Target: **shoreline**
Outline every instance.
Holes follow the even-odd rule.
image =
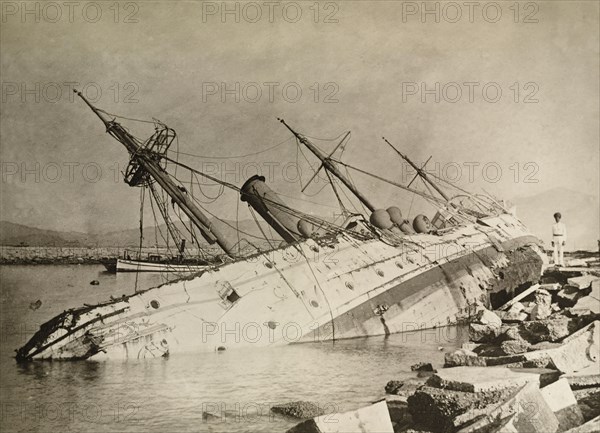
[[[103,247],[45,247],[23,246],[0,246],[0,266],[6,265],[94,265],[98,264],[121,257],[124,251],[136,252],[139,246]],[[565,252],[565,256],[569,261],[574,259],[595,258],[600,259],[600,253],[597,251],[581,251],[575,251]],[[153,254],[169,255],[169,250],[165,248],[147,247],[142,248],[142,255]],[[551,260],[552,254],[552,250],[544,250]]]
[[[0,246],[0,265],[46,265],[103,264],[103,262],[116,259],[123,256],[123,252],[127,250],[133,257],[133,252],[137,252],[139,248],[134,246],[128,247],[54,247],[10,246]],[[153,254],[168,255],[169,251],[165,248],[145,247],[141,250],[142,256],[152,253]]]

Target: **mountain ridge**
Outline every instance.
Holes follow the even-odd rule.
[[[516,207],[517,215],[529,229],[545,242],[546,247],[550,247],[551,236],[550,229],[554,222],[552,215],[557,211],[561,212],[568,231],[567,250],[583,249],[594,250],[598,248],[597,243],[600,236],[600,209],[598,197],[586,192],[572,190],[565,188],[556,188],[530,196],[517,198],[510,200]],[[0,244],[12,246],[28,245],[34,246],[127,247],[139,247],[139,228],[132,228],[98,234],[49,230],[6,221],[0,221]],[[227,237],[236,241],[238,236],[235,228],[237,224],[241,232],[247,232],[250,236],[240,233],[240,238],[246,237],[252,242],[264,242],[261,231],[254,220],[229,221],[225,219],[225,224],[213,220]],[[154,227],[144,227],[144,246],[164,246],[164,241]],[[260,221],[260,226],[264,232],[278,241],[279,237],[264,221]],[[183,233],[188,233],[183,224],[179,223],[176,227]],[[163,235],[166,234],[166,225],[160,225]],[[189,234],[186,237],[189,246],[191,241]]]

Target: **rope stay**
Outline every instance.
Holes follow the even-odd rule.
[[[290,141],[290,137],[263,150],[243,155],[221,156],[204,156],[180,151],[178,135],[157,119],[151,121],[116,115],[99,109],[98,111],[115,118],[155,125],[156,133],[146,140],[142,140],[130,133],[131,139],[140,146],[136,149],[134,144],[130,144],[131,162],[142,161],[149,156],[165,170],[171,165],[168,175],[179,185],[181,192],[172,187],[168,192],[161,188],[162,198],[154,185],[155,179],[149,175],[135,186],[141,186],[140,233],[140,255],[143,247],[143,222],[145,191],[148,186],[153,217],[157,220],[153,201],[156,201],[158,209],[166,224],[167,232],[166,239],[159,225],[155,227],[155,241],[158,246],[158,232],[169,248],[169,238],[172,238],[182,257],[185,236],[173,221],[170,215],[167,194],[172,197],[173,211],[191,237],[192,243],[196,243],[200,253],[204,254],[192,223],[192,217],[185,206],[181,208],[188,198],[197,206],[216,220],[235,230],[237,234],[236,248],[240,254],[242,240],[255,247],[249,240],[240,238],[240,234],[257,239],[263,239],[273,248],[273,242],[278,242],[272,232],[267,235],[257,220],[254,210],[250,207],[251,214],[261,233],[263,238],[239,229],[239,203],[237,204],[235,226],[205,208],[195,193],[200,194],[211,203],[218,199],[226,188],[241,194],[241,189],[235,185],[191,167],[179,161],[179,155],[201,158],[225,159],[242,158],[266,153]],[[443,207],[444,211],[461,221],[470,220],[481,212],[506,211],[488,192],[484,198],[472,194],[436,174],[428,173],[428,175],[464,193],[472,203],[472,207],[465,206],[462,202],[458,204],[452,202],[458,195],[450,199],[430,179],[420,176],[428,192],[407,186],[341,161],[343,155],[347,147],[347,138],[351,132],[343,132],[337,138],[324,139],[301,135],[292,130],[284,121],[280,120],[294,134],[296,146],[296,163],[299,168],[299,159],[300,153],[314,173],[306,186],[299,177],[302,192],[318,176],[321,169],[325,168],[326,179],[322,179],[325,183],[314,195],[321,193],[326,186],[330,185],[335,196],[342,216],[347,217],[352,214],[342,198],[342,194],[358,215],[367,215],[375,208],[358,190],[349,170],[358,172],[412,193],[409,216],[411,212],[415,196],[419,196],[435,208]],[[262,196],[262,201],[277,209],[318,226],[324,232],[330,234],[345,233],[357,238],[363,235],[319,217],[302,212]],[[329,155],[325,155],[319,147],[304,138],[311,138],[328,142],[337,141],[343,136],[341,140]],[[200,178],[208,180],[220,186],[218,194],[211,198],[202,188]],[[300,143],[306,146],[321,160],[321,165],[316,169],[304,152]],[[178,178],[178,169],[184,169],[190,172],[189,182]],[[357,197],[360,203],[359,209],[346,193],[346,189]],[[166,142],[160,140],[163,129],[168,131],[165,136],[172,140],[162,147]],[[428,182],[445,198],[436,197]],[[188,214],[190,227],[185,222],[181,212]],[[174,137],[176,141],[175,151],[169,148]],[[295,199],[319,205],[318,203],[293,197]],[[334,159],[333,154],[340,148],[339,156]],[[345,175],[334,165],[338,165],[345,171]],[[180,206],[175,210],[175,199]],[[169,130],[174,135],[168,135]]]

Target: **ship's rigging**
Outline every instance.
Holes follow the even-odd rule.
[[[140,236],[140,251],[143,244],[143,219],[145,196],[149,197],[150,207],[155,223],[155,244],[159,243],[158,235],[168,248],[173,244],[180,259],[188,256],[185,246],[186,238],[195,246],[200,256],[207,262],[218,255],[208,251],[199,238],[203,238],[209,245],[217,244],[225,254],[220,260],[231,260],[248,254],[247,249],[241,245],[250,246],[253,252],[262,250],[254,243],[258,240],[268,243],[268,248],[273,248],[283,239],[289,242],[296,242],[302,235],[284,224],[277,224],[277,218],[271,218],[279,228],[278,235],[266,232],[257,219],[253,209],[249,204],[250,213],[260,232],[261,236],[239,229],[239,203],[236,209],[236,223],[232,224],[207,209],[194,193],[194,188],[210,201],[211,197],[202,191],[200,178],[220,186],[218,197],[225,187],[244,196],[244,189],[178,161],[180,155],[200,157],[180,150],[177,135],[174,130],[155,119],[151,121],[136,119],[115,115],[94,107],[84,96],[77,93],[103,121],[109,133],[126,147],[130,154],[130,163],[124,174],[125,180],[130,186],[141,187]],[[297,155],[301,154],[315,173],[302,188],[303,192],[323,170],[325,174],[326,183],[321,189],[329,185],[339,206],[342,223],[334,222],[296,210],[279,201],[263,196],[261,200],[269,205],[271,211],[260,215],[269,220],[273,211],[289,215],[310,225],[322,235],[331,235],[349,231],[347,221],[358,214],[370,215],[376,229],[386,229],[377,225],[377,207],[357,188],[349,172],[353,171],[401,189],[423,199],[439,210],[436,216],[443,215],[443,225],[438,228],[474,222],[477,218],[506,211],[491,197],[470,194],[454,184],[419,167],[387,140],[382,138],[401,158],[409,163],[416,171],[415,179],[420,178],[428,193],[410,186],[404,185],[341,160],[350,132],[344,133],[333,150],[327,155],[305,135],[299,133],[283,120],[278,119],[291,132],[296,141]],[[144,141],[136,137],[117,122],[116,118],[153,124],[156,131],[150,138]],[[219,226],[235,230],[237,242],[233,242],[224,235]],[[302,149],[307,148],[319,161],[319,166],[315,169]],[[461,193],[451,198],[434,180]],[[346,191],[350,192],[358,201],[363,210],[355,206]],[[254,155],[270,150],[289,141],[285,140],[263,151],[242,156]],[[164,223],[165,234],[158,223],[157,210]],[[182,179],[178,169],[189,173],[189,180]],[[168,165],[173,167],[172,174],[167,171]],[[407,232],[411,231],[410,224],[405,224]],[[337,158],[333,156],[338,150],[342,150]],[[359,236],[377,235],[373,232]],[[170,149],[175,142],[176,150]],[[160,192],[156,187],[156,183],[161,187]],[[178,224],[173,219],[173,215],[178,219]],[[270,231],[273,223],[266,227]],[[218,227],[213,221],[221,222]]]
[[[406,332],[405,323],[418,323],[420,329],[437,328],[465,321],[478,304],[500,305],[522,285],[539,280],[544,257],[539,242],[515,216],[507,213],[493,198],[460,193],[453,196],[447,192],[454,186],[443,182],[449,201],[430,184],[439,179],[419,177],[432,190],[414,192],[436,206],[436,214],[430,223],[422,214],[415,217],[411,224],[397,207],[378,208],[360,192],[350,174],[360,167],[342,163],[343,144],[338,141],[339,156],[320,150],[309,138],[286,125],[296,139],[299,152],[304,146],[317,157],[338,201],[350,204],[352,197],[368,210],[350,215],[340,225],[288,207],[260,176],[254,174],[240,188],[178,161],[178,153],[167,155],[172,143],[177,143],[175,132],[156,120],[156,132],[146,141],[139,140],[109,115],[85,101],[104,123],[108,132],[128,149],[131,160],[125,175],[128,185],[140,187],[142,203],[149,197],[157,203],[159,213],[187,219],[192,230],[223,251],[223,263],[214,263],[193,274],[105,302],[69,309],[45,323],[17,353],[17,361],[40,359],[86,359],[167,357],[175,353],[228,350],[237,347],[260,347],[298,342],[325,341]],[[241,230],[237,230],[237,245],[216,222],[221,220],[194,196],[195,181],[201,178],[233,192],[268,224],[261,236],[282,238],[267,251],[248,254],[240,248]],[[229,332],[234,323],[242,329],[261,324],[270,330],[256,339],[230,338],[222,332],[207,332],[206,325]],[[177,230],[187,230],[176,225],[166,228],[169,236],[178,236]],[[288,324],[295,326],[297,339],[289,340]],[[335,251],[335,262],[323,256]],[[190,174],[190,183],[181,175],[185,171]],[[231,226],[239,229],[239,217]],[[391,180],[378,174],[382,182]]]

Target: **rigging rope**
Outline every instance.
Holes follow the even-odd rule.
[[[274,248],[270,241],[267,237],[259,223],[255,215],[254,211],[250,205],[248,205],[248,207],[253,218],[256,224],[263,235],[264,239],[268,242],[271,248]]]
[[[211,159],[230,159],[243,158],[257,155],[268,152],[284,144],[292,139],[294,137],[290,137],[285,140],[263,150],[252,153],[241,155],[219,156],[215,156],[201,155],[183,152],[177,151],[178,155],[179,154],[196,158]]]
[[[127,117],[114,114],[98,108],[96,108],[98,111],[110,116],[117,118],[124,119],[137,122],[143,123],[147,123],[156,125],[157,123],[161,123],[162,125],[162,122],[156,120],[152,121],[145,120]]]
[[[331,159],[333,161],[338,164],[375,178],[400,188],[419,195],[425,198],[428,198],[434,201],[442,204],[446,204],[446,201],[435,197],[414,189],[399,184],[395,182],[389,180],[377,175],[367,172],[367,171],[343,162],[337,160]]]
[[[142,250],[143,244],[143,221],[144,211],[145,191],[145,187],[142,187],[140,193],[141,196],[140,201],[140,223],[139,227],[140,231],[140,240],[138,256],[138,260],[141,259]],[[136,275],[134,287],[134,293],[137,292],[138,282],[138,276],[139,272],[136,272]],[[138,271],[141,264],[142,263],[138,263]]]

